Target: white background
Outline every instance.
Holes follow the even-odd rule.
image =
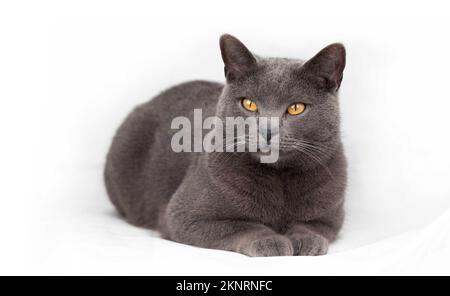
[[[0,5],[0,129],[1,133],[0,202],[0,274],[347,274],[450,274],[450,134],[449,59],[450,44],[448,16],[450,11],[445,2],[387,1],[315,1],[309,4],[298,1],[160,1],[2,1]],[[217,39],[223,32],[238,36],[251,50],[261,55],[307,59],[331,42],[343,42],[348,50],[347,62],[341,93],[344,140],[350,165],[347,204],[348,217],[340,239],[331,248],[330,255],[318,258],[274,258],[250,259],[238,254],[188,247],[159,239],[155,233],[130,226],[117,218],[107,199],[102,181],[104,158],[115,130],[130,110],[170,86],[187,80],[200,79],[223,81],[223,68]]]

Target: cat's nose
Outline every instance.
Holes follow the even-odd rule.
[[[266,141],[268,143],[270,143],[272,138],[275,135],[272,132],[271,128],[266,128],[268,129],[261,129],[260,134]]]

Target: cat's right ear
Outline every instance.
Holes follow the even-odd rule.
[[[241,77],[255,70],[257,63],[255,58],[251,52],[246,48],[244,44],[235,37],[228,34],[223,34],[220,39],[220,46],[222,58],[224,62],[225,66],[225,75],[228,81],[231,81]]]
[[[338,90],[341,84],[346,61],[346,53],[345,48],[342,44],[334,43],[321,50],[318,54],[308,61],[302,66],[302,73],[312,82],[318,87],[325,90],[334,92]]]

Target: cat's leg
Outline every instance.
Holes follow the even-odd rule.
[[[294,249],[290,239],[285,236],[278,234],[269,228],[261,224],[238,221],[227,220],[213,221],[192,221],[191,219],[190,223],[173,224],[169,226],[171,230],[169,235],[172,240],[187,244],[208,248],[219,249],[237,252],[254,257],[279,256],[292,256],[294,253]]]
[[[332,231],[325,226],[319,224],[321,223],[314,223],[310,224],[304,223],[297,223],[299,224],[294,224],[289,227],[285,235],[291,240],[294,248],[294,256],[315,256],[324,255],[327,253],[329,244],[332,239],[328,232]]]
[[[302,221],[292,222],[286,229],[284,233],[291,241],[293,243],[295,256],[312,256],[325,255],[328,251],[329,244],[335,240],[342,226],[344,219],[344,208],[341,204],[316,220],[307,222]]]

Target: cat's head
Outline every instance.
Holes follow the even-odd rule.
[[[323,159],[340,143],[339,136],[340,119],[337,93],[341,84],[345,62],[345,47],[340,44],[332,44],[324,48],[316,55],[305,62],[301,60],[281,58],[267,58],[258,56],[250,52],[242,42],[230,35],[223,35],[220,39],[220,47],[225,67],[226,84],[219,100],[217,112],[219,117],[279,117],[279,134],[271,134],[272,138],[277,136],[280,144],[280,161],[287,160],[291,157],[305,157]]]

